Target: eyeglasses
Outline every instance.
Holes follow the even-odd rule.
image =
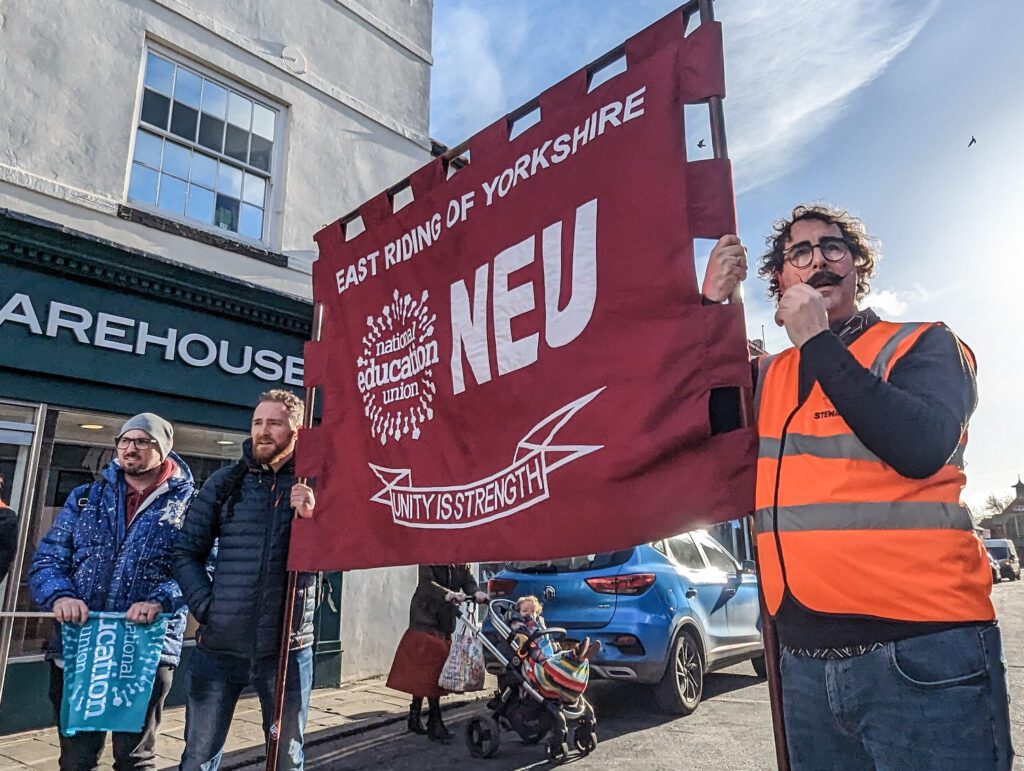
[[[783,251],[783,258],[795,268],[805,268],[811,264],[814,249],[818,248],[826,260],[830,262],[838,262],[850,253],[849,246],[842,237],[821,237],[818,244],[812,244],[807,241],[798,243]]]
[[[150,438],[142,437],[131,438],[127,437],[121,437],[116,440],[116,447],[123,450],[129,448],[133,443],[137,450],[145,451],[157,444],[155,440]]]

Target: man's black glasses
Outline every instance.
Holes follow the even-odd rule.
[[[135,448],[144,452],[157,443],[154,439],[144,437],[134,438],[122,437],[117,439],[116,443],[117,449],[128,449],[130,445],[134,444]]]
[[[818,244],[811,244],[808,240],[798,243],[783,251],[783,258],[795,268],[804,268],[811,264],[814,249],[818,248],[826,260],[830,262],[838,262],[850,253],[849,246],[844,238],[827,236],[821,238]]]

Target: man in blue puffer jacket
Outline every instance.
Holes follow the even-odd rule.
[[[163,702],[171,685],[174,668],[179,661],[187,610],[180,590],[171,573],[171,550],[194,492],[193,476],[184,461],[172,451],[173,429],[167,421],[152,413],[142,413],[125,422],[116,440],[117,458],[107,465],[98,481],[75,488],[37,549],[29,573],[29,587],[35,604],[51,612],[60,623],[85,623],[90,611],[125,612],[128,620],[143,624],[153,623],[161,612],[171,613],[144,726],[140,733],[113,733],[115,769],[155,769],[156,739]],[[104,732],[85,732],[61,738],[60,770],[96,768],[105,739]],[[46,656],[51,663],[50,697],[59,724],[63,683],[63,664],[59,623]]]

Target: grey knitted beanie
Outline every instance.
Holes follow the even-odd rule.
[[[147,412],[136,415],[123,424],[117,438],[123,436],[128,430],[137,429],[147,432],[156,442],[159,448],[162,460],[166,458],[173,446],[173,428],[169,422],[154,413]]]

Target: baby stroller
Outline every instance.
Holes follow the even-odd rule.
[[[572,728],[572,744],[583,755],[589,755],[597,746],[596,722],[594,710],[582,693],[563,692],[561,698],[553,698],[556,694],[548,690],[549,698],[542,694],[543,687],[525,671],[534,665],[527,652],[532,644],[544,635],[554,642],[565,637],[566,629],[554,627],[534,630],[521,645],[517,643],[517,633],[511,629],[511,620],[517,612],[515,603],[509,600],[497,599],[489,602],[489,617],[502,642],[495,644],[481,632],[482,623],[478,625],[464,615],[463,619],[480,642],[503,667],[498,679],[498,689],[487,705],[490,714],[475,717],[466,725],[466,743],[473,757],[490,758],[498,752],[502,730],[514,730],[526,744],[532,744],[544,740],[549,760],[560,763],[569,758],[569,729]]]

